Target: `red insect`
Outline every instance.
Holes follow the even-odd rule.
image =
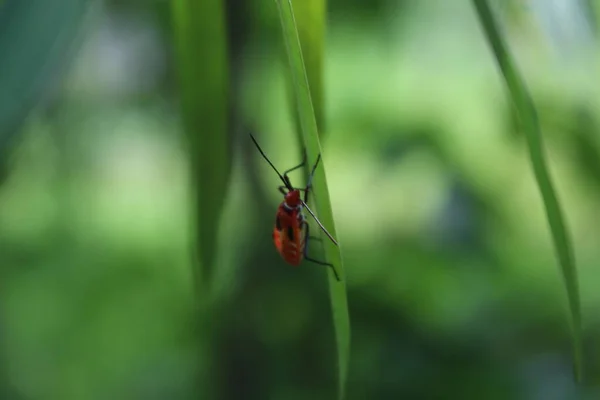
[[[303,212],[304,208],[308,211],[322,230],[337,247],[337,242],[326,229],[307,205],[308,197],[314,174],[321,157],[320,153],[310,174],[305,188],[294,188],[288,176],[289,173],[304,166],[306,162],[306,152],[304,155],[302,163],[285,171],[283,175],[279,172],[263,151],[253,136],[249,134],[260,153],[274,170],[285,185],[279,186],[279,190],[284,196],[284,201],[278,206],[273,234],[273,240],[276,248],[285,261],[294,266],[298,266],[303,259],[321,265],[330,267],[333,271],[337,280],[340,280],[333,264],[317,260],[308,256],[308,246],[309,240],[321,240],[309,235],[309,225]],[[302,200],[300,192],[305,192]]]

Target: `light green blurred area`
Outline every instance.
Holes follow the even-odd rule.
[[[593,397],[593,391],[579,391],[572,382],[565,296],[542,205],[503,84],[468,2],[380,2],[346,8],[334,1],[329,7],[324,79],[327,129],[322,140],[324,163],[348,280],[352,341],[348,398],[537,399],[550,389],[569,399]],[[34,109],[10,158],[10,171],[0,190],[0,260],[3,266],[0,318],[1,357],[8,385],[26,399],[191,398],[196,368],[205,364],[190,326],[194,318],[189,247],[188,159],[173,95],[168,39],[158,5],[107,4],[88,33],[62,88],[49,107]],[[296,270],[282,263],[272,246],[270,232],[280,197],[276,175],[258,158],[244,130],[234,142],[233,170],[219,237],[216,283],[220,302],[216,343],[219,398],[233,398],[237,378],[250,398],[326,398],[333,379],[333,338],[323,272],[308,263]],[[501,15],[509,40],[539,108],[549,163],[575,244],[587,337],[598,337],[600,229],[597,219],[600,198],[598,125],[597,46],[564,46],[546,33],[530,7]],[[260,132],[262,144],[280,170],[296,164],[298,155],[284,78],[284,61],[276,40],[262,40],[278,29],[273,2],[265,1],[249,6],[254,32],[238,59],[239,83],[236,95],[242,118]],[[585,348],[591,380],[599,375],[597,345]],[[565,22],[563,36],[574,29]]]

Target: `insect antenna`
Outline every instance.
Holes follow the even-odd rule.
[[[317,223],[321,229],[337,247],[338,244],[337,241],[336,241],[319,220],[305,202],[301,200],[303,207],[307,210]]]
[[[288,180],[285,179],[265,154],[263,150],[261,148],[252,134],[250,132],[250,136],[255,145],[263,157],[269,164],[277,174],[286,187],[291,191],[293,188]]]

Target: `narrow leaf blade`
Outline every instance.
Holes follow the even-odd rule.
[[[173,26],[182,114],[190,153],[196,217],[193,228],[196,234],[197,250],[199,254],[196,272],[196,283],[210,279],[215,256],[217,232],[224,203],[231,167],[231,158],[229,149],[229,66],[224,4],[222,0],[172,0]]]
[[[517,70],[500,33],[497,24],[487,1],[483,0],[473,0],[480,22],[491,46],[518,114],[527,143],[533,171],[542,197],[556,252],[558,258],[566,288],[570,312],[573,338],[575,375],[578,381],[582,381],[583,377],[582,321],[577,271],[570,236],[567,230],[561,208],[551,180],[543,149],[542,135],[535,107],[522,79]]]

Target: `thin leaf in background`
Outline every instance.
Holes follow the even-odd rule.
[[[317,125],[304,63],[291,0],[277,0],[285,45],[288,58],[298,116],[309,160],[309,164],[313,163],[321,152]],[[333,263],[340,277],[341,282],[337,281],[333,271],[328,271],[333,318],[337,344],[339,381],[338,394],[340,399],[344,397],[345,386],[349,362],[350,346],[350,324],[347,303],[345,276],[340,248],[329,241],[325,240],[324,245],[327,261]],[[313,182],[316,212],[321,221],[333,236],[337,238],[324,168],[326,157],[316,171]]]
[[[214,360],[211,343],[215,334],[213,319],[215,315],[209,282],[213,276],[213,267],[217,250],[217,240],[231,168],[229,149],[229,67],[225,9],[224,1],[219,0],[172,0],[172,10],[176,64],[179,82],[179,97],[191,166],[194,215],[192,220],[193,260],[194,277],[197,300],[196,336],[198,340],[198,374],[197,385],[198,395],[202,398],[213,396]]]
[[[4,151],[33,107],[37,104],[43,91],[51,84],[59,71],[71,60],[72,46],[78,37],[77,33],[81,28],[91,2],[87,0],[61,0],[49,2],[44,0],[23,1],[19,0],[8,0],[0,3],[0,151]]]
[[[187,135],[192,167],[192,182],[195,193],[195,241],[199,255],[196,273],[196,284],[200,288],[200,282],[210,279],[216,251],[217,234],[227,189],[231,167],[229,148],[229,66],[224,4],[221,0],[173,0],[172,5],[175,42],[181,104],[185,129]]]
[[[485,0],[472,0],[488,40],[492,48],[517,111],[527,143],[534,174],[541,193],[559,262],[561,266],[567,292],[572,323],[574,354],[575,374],[578,381],[583,381],[582,320],[577,272],[570,237],[566,227],[559,202],[551,181],[543,150],[542,137],[537,115],[533,102],[509,54],[503,39],[500,34],[495,20],[488,4]]]

